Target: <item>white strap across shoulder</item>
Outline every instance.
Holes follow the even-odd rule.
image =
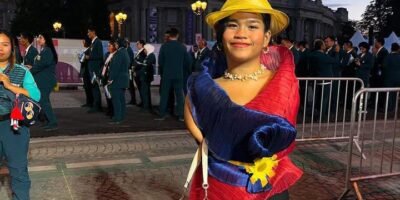
[[[207,190],[209,186],[208,183],[208,146],[205,140],[203,140],[203,141],[198,148],[195,154],[190,168],[188,174],[186,181],[184,185],[184,192],[181,197],[180,200],[184,200],[184,195],[185,193],[188,189],[189,184],[192,179],[195,172],[197,168],[200,164],[201,161],[202,165],[202,170],[203,182],[202,186],[205,192],[205,196],[204,199],[208,198]]]

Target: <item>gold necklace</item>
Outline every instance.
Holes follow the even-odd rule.
[[[249,80],[253,80],[257,81],[260,75],[264,73],[266,71],[266,67],[262,64],[261,64],[259,69],[256,71],[252,73],[248,74],[243,74],[245,75],[239,74],[234,74],[230,73],[226,70],[225,70],[223,78],[226,79],[233,80],[231,81],[237,80],[244,81]]]

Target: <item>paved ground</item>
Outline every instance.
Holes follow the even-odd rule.
[[[116,134],[109,134],[66,137],[36,138],[32,139],[29,156],[32,185],[31,195],[33,200],[89,200],[102,199],[106,200],[141,199],[155,200],[164,199],[178,199],[181,193],[184,180],[196,146],[192,138],[184,131],[169,131],[167,132],[143,132]],[[305,171],[304,177],[290,190],[291,199],[300,200],[318,199],[325,200],[335,199],[342,193],[344,183],[343,179],[346,160],[346,153],[339,150],[347,143],[320,143],[311,142],[298,144],[298,149],[291,155],[294,162]],[[400,186],[397,179],[393,178],[374,182],[361,182],[361,189],[366,199],[395,199],[400,196]],[[0,178],[0,199],[7,200],[9,194],[8,177],[3,175]],[[354,199],[353,191],[347,199]]]
[[[171,118],[164,122],[157,122],[152,120],[156,115],[138,112],[138,108],[130,107],[129,123],[113,126],[107,124],[108,119],[102,114],[87,115],[84,109],[78,108],[83,101],[83,92],[79,90],[64,90],[52,96],[53,105],[60,120],[60,130],[53,132],[44,132],[38,127],[32,128],[32,135],[36,138],[32,139],[29,153],[30,165],[29,169],[32,181],[31,200],[106,200],[142,199],[151,200],[177,199],[181,196],[182,186],[185,178],[196,146],[193,140],[184,130],[183,123]],[[293,160],[305,173],[301,180],[290,190],[291,199],[307,200],[312,199],[330,200],[336,199],[343,191],[347,153],[340,150],[346,148],[347,142],[301,142],[291,156]],[[399,177],[360,182],[360,187],[365,199],[400,199],[400,192]],[[10,199],[9,180],[4,167],[0,171],[0,200]],[[397,166],[400,159],[400,146],[397,139],[395,155]],[[157,88],[153,88],[153,103],[157,104]],[[346,199],[355,199],[354,193],[350,192]],[[89,126],[87,120],[92,120]]]

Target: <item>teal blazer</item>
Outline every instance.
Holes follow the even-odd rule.
[[[128,88],[129,86],[129,77],[128,70],[130,66],[129,56],[127,51],[126,48],[122,47],[117,50],[110,62],[109,69],[109,80],[111,80],[114,82],[109,86],[112,88]]]
[[[337,64],[336,63],[336,60],[333,58],[319,51],[315,51],[311,53],[309,58],[310,64],[310,68],[312,75],[312,76],[319,77],[332,77],[334,76],[333,71],[333,65]]]
[[[53,88],[56,84],[57,83],[56,76],[55,71],[56,73],[56,62],[53,56],[53,53],[49,47],[44,47],[42,51],[35,57],[34,62],[30,71],[34,77],[36,84],[37,82],[38,88]]]
[[[161,77],[165,79],[183,79],[184,73],[186,71],[190,71],[191,65],[190,59],[185,46],[179,42],[175,40],[171,40],[162,45],[160,49],[159,56],[158,55],[160,73]]]
[[[90,75],[91,76],[93,76],[93,73],[96,73],[96,75],[98,78],[101,73],[102,66],[103,62],[103,48],[100,39],[96,38],[92,44],[90,48],[90,50],[88,62],[88,67]]]
[[[30,45],[28,52],[26,52],[25,56],[23,58],[24,65],[29,65],[33,66],[35,57],[38,55],[38,52],[36,48],[32,45],[31,47]]]

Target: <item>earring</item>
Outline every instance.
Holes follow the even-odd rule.
[[[263,54],[268,54],[269,52],[269,47],[267,46],[265,47],[264,47],[262,51],[263,51]]]

